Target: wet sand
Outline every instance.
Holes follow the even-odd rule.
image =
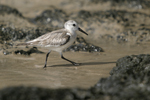
[[[49,88],[53,88],[76,87],[80,87],[87,88],[94,85],[99,79],[101,77],[105,77],[109,76],[109,72],[111,69],[115,64],[115,60],[111,59],[107,62],[104,58],[105,54],[90,53],[78,52],[80,53],[72,52],[66,52],[64,55],[65,57],[77,62],[82,63],[82,65],[80,66],[74,66],[68,62],[67,62],[60,58],[60,57],[57,52],[52,52],[48,60],[48,66],[45,71],[43,68],[42,68],[44,64],[46,54],[32,54],[31,56],[27,57],[20,56],[14,55],[2,56],[0,62],[1,62],[0,66],[3,67],[0,71],[0,77],[1,83],[0,88],[11,86],[23,85],[28,86],[37,86]]]
[[[88,88],[94,85],[100,78],[104,77],[108,77],[109,75],[110,70],[115,66],[117,59],[118,59],[127,55],[136,54],[149,53],[150,49],[150,48],[146,47],[137,46],[135,47],[129,47],[123,48],[123,46],[119,47],[118,45],[116,48],[107,47],[107,46],[103,48],[107,51],[101,53],[97,53],[77,52],[66,52],[65,51],[64,56],[69,59],[79,63],[83,64],[79,66],[74,66],[68,62],[67,62],[60,58],[60,55],[56,52],[52,52],[49,57],[48,62],[48,66],[45,71],[42,67],[44,66],[45,56],[48,50],[42,49],[38,49],[46,53],[44,54],[37,54],[35,53],[29,56],[25,56],[12,54],[8,55],[3,55],[1,52],[0,64],[1,68],[0,73],[0,79],[1,81],[0,88],[2,88],[10,86],[16,86],[20,85],[27,86],[36,86],[48,88],[58,88],[75,87]]]

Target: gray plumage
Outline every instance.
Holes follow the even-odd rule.
[[[59,30],[55,30],[57,31],[50,32],[35,39],[31,41],[26,42],[27,45],[40,46],[44,47],[51,46],[61,46],[67,43],[67,41],[68,43],[70,39],[70,35],[66,34],[69,33],[66,29],[61,29]]]

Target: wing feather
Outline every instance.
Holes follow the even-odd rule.
[[[61,46],[67,43],[70,39],[70,35],[66,34],[69,33],[67,30],[63,29],[55,31],[54,31],[41,36],[36,39],[35,39],[31,41],[27,42],[27,44],[37,46]]]

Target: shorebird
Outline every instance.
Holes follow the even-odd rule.
[[[48,47],[50,49],[46,56],[45,64],[43,68],[46,68],[47,66],[47,60],[49,55],[51,51],[55,51],[59,53],[60,53],[62,59],[66,60],[67,61],[68,61],[74,65],[80,65],[80,63],[77,63],[70,60],[64,57],[62,53],[64,49],[68,48],[70,46],[74,43],[75,40],[77,35],[76,32],[78,30],[87,35],[89,35],[81,29],[75,21],[71,20],[70,20],[68,21],[64,24],[64,28],[62,29],[57,30],[55,31],[49,32],[33,40],[29,41],[25,43],[19,44],[22,45],[35,46],[39,47],[37,46],[44,47]]]

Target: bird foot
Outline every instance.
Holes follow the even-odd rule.
[[[77,66],[81,65],[81,63],[77,63],[73,62],[72,64],[75,66]]]
[[[46,65],[42,68],[45,69],[46,69]]]

